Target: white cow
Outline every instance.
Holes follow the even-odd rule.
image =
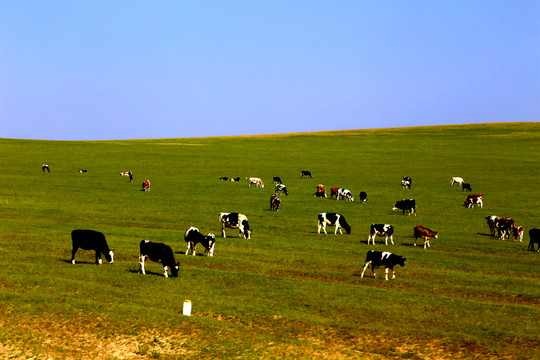
[[[250,179],[249,177],[249,186],[250,188],[253,183],[256,187],[259,187],[264,188],[264,184],[260,178],[251,177]]]
[[[451,182],[451,186],[455,186],[453,185],[457,184],[461,187],[464,182],[464,179],[461,177],[453,177]]]

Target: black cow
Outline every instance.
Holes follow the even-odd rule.
[[[274,211],[278,211],[280,206],[281,200],[277,195],[271,195],[270,200],[270,209]]]
[[[370,230],[370,234],[368,237],[368,246],[370,242],[370,239],[373,243],[374,246],[375,244],[375,237],[378,236],[386,236],[385,240],[385,244],[388,245],[388,239],[390,238],[392,244],[394,244],[393,239],[394,228],[392,225],[388,224],[371,224]]]
[[[407,258],[387,252],[382,252],[373,250],[369,250],[367,253],[366,259],[361,276],[364,277],[364,274],[369,265],[371,264],[371,269],[375,278],[376,276],[375,269],[381,266],[385,266],[385,272],[386,274],[385,279],[388,280],[388,275],[389,269],[392,270],[392,279],[395,279],[395,272],[394,267],[397,265],[405,266],[404,262]]]
[[[170,269],[172,277],[178,277],[179,263],[175,262],[174,255],[171,247],[162,243],[158,243],[152,242],[148,240],[142,240],[140,243],[139,266],[140,264],[139,273],[146,274],[144,268],[145,258],[155,262],[159,262],[163,265],[164,271],[164,275],[167,279],[168,275],[168,270]]]
[[[226,237],[225,229],[228,228],[234,229],[239,228],[239,238],[243,235],[245,239],[250,239],[251,234],[253,229],[250,229],[247,217],[243,214],[235,213],[220,213],[219,219],[222,224],[222,235],[225,239]]]
[[[490,216],[485,217],[486,220],[490,230],[491,236],[494,236],[497,232],[498,227],[498,223],[501,219],[501,217],[494,215]]]
[[[393,211],[399,209],[403,210],[403,213],[407,212],[409,216],[412,212],[416,217],[415,200],[413,199],[405,199],[403,200],[397,201],[393,206]]]
[[[540,252],[540,229],[534,228],[529,230],[530,241],[528,246],[528,250],[532,251],[536,251],[534,249],[534,246],[535,242],[538,246],[537,252]]]
[[[336,213],[320,213],[318,216],[318,233],[320,234],[321,226],[325,234],[327,234],[326,229],[326,225],[332,226],[336,226],[335,230],[335,234],[337,234],[338,229],[342,235],[343,233],[341,229],[342,228],[346,230],[347,234],[351,234],[351,228],[347,222],[344,216]]]
[[[280,178],[281,177],[274,176],[273,179],[273,183],[276,184],[282,184],[282,182]]]
[[[470,193],[472,190],[471,185],[468,183],[463,182],[461,185],[462,188],[462,192],[466,190],[468,190]]]
[[[105,236],[100,232],[92,230],[83,230],[79,229],[77,230],[73,230],[71,234],[72,242],[72,254],[71,263],[75,265],[75,255],[79,248],[86,250],[94,250],[96,255],[96,264],[101,265],[102,261],[101,258],[101,254],[105,255],[105,259],[110,263],[113,263],[113,259],[114,255],[113,251],[109,249]]]
[[[200,233],[198,228],[194,227],[190,227],[185,233],[184,238],[187,244],[187,249],[185,255],[188,255],[191,249],[192,256],[196,256],[196,246],[199,242],[205,249],[205,254],[208,256],[213,256],[215,241],[216,241],[214,233],[210,233],[206,236]]]
[[[301,171],[301,176],[302,178],[306,177],[308,178],[312,178],[312,175],[310,171]]]
[[[363,191],[362,192],[361,191],[359,195],[360,201],[361,203],[365,203],[367,200],[367,193]]]
[[[42,172],[46,172],[50,173],[50,170],[49,165],[45,164],[43,164],[42,167]]]

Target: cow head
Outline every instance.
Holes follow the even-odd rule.
[[[110,250],[109,253],[105,254],[105,257],[108,262],[112,264],[114,261],[114,254],[113,250]]]
[[[174,277],[178,277],[179,267],[179,263],[178,261],[175,265],[175,266],[170,267],[171,272],[171,276]]]
[[[402,265],[400,266],[405,266],[405,264],[406,258],[402,256],[399,256],[399,258],[397,264]]]

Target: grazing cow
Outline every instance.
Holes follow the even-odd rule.
[[[371,224],[370,230],[370,234],[368,237],[368,246],[371,240],[375,246],[375,237],[378,236],[386,236],[385,240],[385,244],[388,245],[388,239],[390,239],[393,246],[394,243],[393,240],[394,227],[392,225],[388,224]]]
[[[218,180],[225,181],[230,180],[227,178],[229,177],[220,177],[220,179]]]
[[[185,233],[184,238],[187,244],[187,249],[185,255],[188,255],[190,251],[194,257],[196,254],[196,246],[199,242],[205,249],[205,254],[208,256],[213,256],[215,241],[216,241],[214,233],[210,233],[206,236],[200,233],[198,228],[194,227],[190,227]]]
[[[438,233],[431,230],[423,226],[419,225],[418,225],[414,227],[414,235],[415,239],[414,246],[416,246],[417,239],[420,237],[424,239],[424,250],[427,247],[425,246],[430,247],[430,246],[429,242],[430,238],[438,238]]]
[[[495,236],[495,235],[497,232],[498,227],[498,223],[501,219],[501,217],[494,215],[486,217],[485,218],[489,227],[491,236]]]
[[[101,232],[90,230],[78,230],[73,230],[71,234],[72,242],[72,254],[71,263],[75,265],[75,255],[79,248],[86,250],[94,250],[95,252],[96,264],[102,265],[101,253],[109,263],[113,263],[114,254],[112,250],[110,250],[105,237]]]
[[[250,178],[249,179],[249,186],[250,188],[253,183],[258,189],[259,187],[264,188],[264,184],[262,180],[259,178],[252,177]]]
[[[159,262],[163,265],[164,271],[164,276],[168,279],[168,270],[171,270],[171,277],[178,277],[179,263],[175,262],[174,254],[170,246],[166,245],[162,243],[158,243],[152,242],[148,240],[142,240],[140,243],[139,266],[140,264],[139,273],[146,274],[144,266],[145,260],[148,259],[155,262]]]
[[[282,184],[282,182],[280,178],[281,177],[274,176],[273,179],[273,183],[276,184]]]
[[[145,180],[142,184],[142,191],[150,191],[150,187],[151,185],[150,180]]]
[[[131,171],[126,171],[128,172],[121,172],[120,175],[123,176],[129,176],[131,173]]]
[[[320,185],[317,185],[317,189],[313,196],[316,197],[327,197],[326,190],[326,186],[322,184],[318,184]]]
[[[470,208],[474,208],[474,205],[479,205],[481,209],[482,207],[483,209],[483,194],[470,194],[472,195],[468,195],[468,196],[464,203],[465,207]]]
[[[130,183],[133,183],[134,179],[134,176],[132,172],[130,170],[129,175]]]
[[[537,244],[538,246],[537,252],[540,252],[540,229],[535,228],[531,229],[530,228],[529,233],[530,241],[527,249],[534,252],[535,250],[534,244]]]
[[[364,274],[367,268],[371,265],[371,268],[374,278],[376,278],[375,269],[381,266],[385,266],[385,279],[388,280],[388,275],[389,269],[392,270],[392,279],[395,279],[395,272],[394,268],[396,265],[405,266],[404,262],[407,260],[404,257],[387,252],[382,252],[373,250],[369,250],[367,253],[366,259],[361,276],[364,277]]]
[[[407,212],[409,216],[412,212],[416,217],[416,209],[415,200],[413,199],[402,199],[404,200],[397,201],[393,206],[393,211],[400,209],[404,212],[403,213]]]
[[[453,185],[457,184],[461,186],[464,181],[465,180],[461,177],[453,177],[451,182],[451,186],[455,186]]]
[[[404,176],[401,182],[401,185],[402,189],[409,188],[407,189],[411,189],[412,180],[409,176]]]
[[[288,191],[285,185],[281,184],[276,184],[275,188],[276,194],[279,193],[282,195],[285,194],[287,196],[289,195]]]
[[[337,200],[337,196],[339,188],[337,187],[331,187],[331,193],[330,198],[333,198],[335,196]]]
[[[326,198],[327,196],[327,194],[323,192],[317,192],[313,194],[313,197],[322,197]]]
[[[344,216],[336,213],[320,213],[318,216],[318,232],[320,235],[321,226],[325,234],[327,234],[326,229],[326,225],[332,226],[336,226],[335,230],[335,234],[337,234],[338,229],[343,235],[342,228],[346,230],[347,234],[351,234],[351,228],[347,222]]]
[[[504,240],[505,238],[509,238],[511,234],[512,234],[515,227],[515,223],[514,220],[508,217],[507,217],[500,219],[497,223],[497,231],[501,240]]]
[[[301,178],[307,177],[308,178],[312,178],[312,175],[310,171],[301,171]]]
[[[277,195],[271,195],[270,200],[270,209],[274,211],[278,211],[280,206],[281,200]]]
[[[240,181],[240,177],[235,177],[237,178],[231,178],[230,181],[233,182],[239,182]]]
[[[517,227],[515,226],[512,231],[512,235],[515,242],[519,237],[519,241],[522,242],[524,234],[524,228],[521,226]]]
[[[472,189],[470,184],[468,183],[463,182],[461,185],[462,189],[462,192],[466,190],[470,192],[472,192]]]
[[[351,192],[347,189],[345,189],[339,188],[338,191],[337,196],[337,200],[339,200],[340,196],[343,200],[343,198],[347,201],[354,201],[354,198]]]
[[[42,164],[42,172],[46,172],[50,173],[50,169],[48,164]]]
[[[361,191],[359,195],[360,201],[361,203],[365,203],[367,200],[367,193],[363,191],[362,192]]]
[[[235,229],[239,229],[239,238],[243,235],[245,239],[250,239],[251,234],[253,229],[250,229],[247,217],[245,215],[237,213],[220,213],[219,219],[222,224],[222,235],[225,239],[226,237],[225,229],[228,228]]]
[[[81,169],[80,168],[79,173],[86,173],[87,171],[87,169]]]

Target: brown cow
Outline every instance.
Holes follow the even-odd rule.
[[[424,250],[426,247],[430,247],[429,240],[431,238],[438,238],[438,233],[431,230],[423,226],[419,225],[418,225],[414,227],[414,231],[415,241],[414,246],[416,246],[417,239],[420,237],[424,239]]]

